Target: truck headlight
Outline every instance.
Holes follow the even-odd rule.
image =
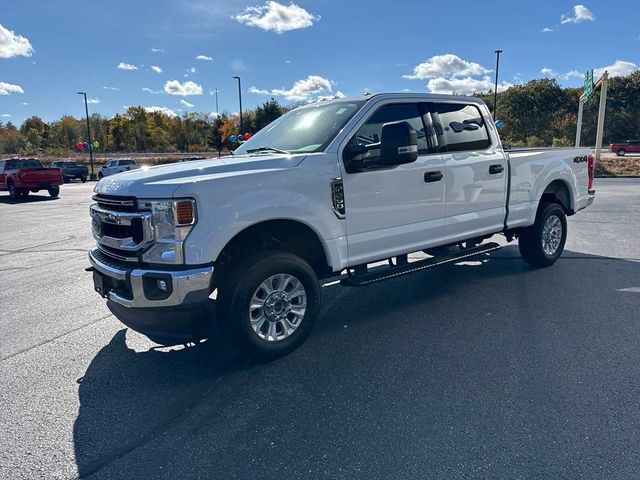
[[[184,251],[183,247],[184,241],[196,222],[196,208],[194,199],[182,199],[180,200],[139,200],[137,205],[139,210],[151,211],[155,241],[152,247],[143,254],[143,261],[151,263],[163,263],[180,264],[184,263]]]

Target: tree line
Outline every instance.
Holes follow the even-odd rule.
[[[231,150],[237,146],[227,141],[231,135],[254,133],[293,107],[282,106],[273,98],[254,109],[243,112],[243,132],[240,131],[239,116],[225,113],[215,116],[199,113],[190,113],[180,116],[170,115],[161,111],[149,111],[139,106],[129,107],[125,113],[108,118],[99,114],[90,115],[89,121],[93,140],[98,140],[102,152],[176,152]],[[503,120],[504,126],[500,131],[503,142],[515,146],[570,146],[575,140],[578,104],[582,88],[560,87],[556,80],[544,78],[513,86],[498,94],[497,118]],[[74,150],[78,142],[87,141],[85,120],[66,115],[48,124],[36,116],[29,117],[18,127],[9,122],[0,124],[0,153],[7,154],[65,156]],[[609,85],[604,136],[604,144],[640,137],[640,70],[628,76],[612,78]],[[598,89],[584,108],[582,138],[585,145],[595,145],[598,103],[600,94]],[[493,110],[493,92],[479,94]]]

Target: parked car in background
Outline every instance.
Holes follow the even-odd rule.
[[[79,179],[82,183],[86,182],[88,175],[88,168],[83,165],[79,165],[73,161],[65,161],[61,160],[59,161],[55,161],[50,164],[48,168],[59,168],[62,173],[64,183],[67,183],[73,179]]]
[[[109,160],[106,164],[102,166],[98,174],[98,178],[101,179],[107,176],[123,172],[140,168],[135,159],[112,159],[114,160]]]
[[[31,158],[25,159],[14,159],[0,160],[0,191],[8,191],[10,195],[11,199],[15,200],[27,196],[30,192],[37,193],[42,189],[46,189],[51,197],[57,197],[59,194],[59,187],[63,182],[62,173],[59,168],[46,168],[39,160]]]
[[[640,140],[628,140],[623,143],[612,143],[609,148],[610,151],[616,153],[617,156],[623,156],[629,153],[636,153],[640,154]]]

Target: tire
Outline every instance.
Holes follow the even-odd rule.
[[[7,182],[7,188],[9,192],[10,198],[10,199],[14,201],[19,199],[21,195],[19,189],[17,189],[12,181],[8,181],[10,182]]]
[[[616,153],[617,156],[625,156],[626,152],[627,151],[623,149],[619,149]]]
[[[20,189],[20,196],[23,198],[29,197],[30,191],[29,189]]]
[[[50,188],[48,188],[48,192],[50,196],[50,197],[54,198],[59,196],[60,187],[52,187]]]
[[[68,177],[63,177],[63,183],[66,184],[71,182],[71,179]]]
[[[87,179],[87,177],[83,175],[83,176],[80,177],[80,179],[82,183],[86,183]]]
[[[100,181],[103,177],[103,176],[102,172],[99,172],[98,174],[98,178]]]
[[[531,265],[537,267],[547,267],[555,263],[562,253],[565,245],[567,233],[567,224],[565,212],[561,206],[555,203],[542,203],[538,209],[534,225],[523,229],[519,236],[519,250],[524,260]]]
[[[219,287],[218,306],[224,330],[230,338],[252,357],[259,361],[270,361],[288,354],[300,346],[310,334],[318,317],[321,301],[320,285],[313,269],[300,257],[284,252],[266,251],[246,258],[241,262],[232,265],[233,271]]]

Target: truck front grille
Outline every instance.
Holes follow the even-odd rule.
[[[131,196],[117,196],[101,194],[97,194],[93,196],[93,200],[97,202],[100,207],[103,208],[114,211],[131,212],[137,211],[136,198]]]

